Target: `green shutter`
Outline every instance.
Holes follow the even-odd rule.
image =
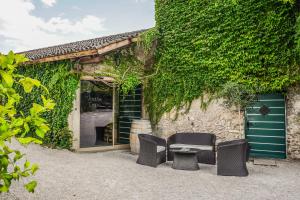
[[[120,94],[119,99],[119,114],[118,125],[119,123],[118,130],[118,142],[122,144],[129,144],[129,140],[131,123],[133,119],[141,119],[142,115],[142,90],[141,86],[140,86],[135,89],[135,91],[127,95],[124,95]]]

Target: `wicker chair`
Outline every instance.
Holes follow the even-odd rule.
[[[167,157],[168,161],[172,161],[174,156],[174,153],[170,151],[170,145],[171,147],[175,144],[184,144],[181,146],[184,146],[188,148],[196,148],[197,150],[197,146],[205,145],[210,146],[211,146],[211,148],[207,150],[200,150],[197,154],[197,158],[199,163],[209,164],[216,165],[215,146],[216,137],[214,134],[206,133],[177,133],[175,134],[170,136],[167,141]]]
[[[249,147],[247,141],[243,139],[239,140],[236,140],[224,142],[219,143],[217,147],[217,173],[218,175],[227,176],[248,176],[248,172],[246,164],[247,159],[248,161],[249,153]]]
[[[139,156],[137,160],[138,165],[139,164],[155,167],[160,164],[166,162],[166,143],[165,139],[160,138],[152,135],[144,134],[139,134],[138,136],[140,144],[140,149]]]

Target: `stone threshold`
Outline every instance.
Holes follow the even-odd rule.
[[[130,149],[130,145],[128,144],[124,144],[122,145],[106,146],[93,147],[81,148],[75,150],[75,152],[82,153],[100,152],[103,152],[117,150],[126,150]]]
[[[278,166],[277,163],[277,161],[273,159],[268,159],[254,158],[253,160],[253,164],[255,165],[270,166]]]

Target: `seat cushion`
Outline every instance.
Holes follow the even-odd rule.
[[[157,152],[161,152],[166,150],[167,149],[163,146],[157,146]]]
[[[171,143],[170,148],[174,149],[179,148],[189,148],[203,150],[208,150],[212,151],[213,150],[213,146],[205,145],[200,145],[184,144],[172,144]]]

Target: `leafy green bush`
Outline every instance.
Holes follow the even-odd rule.
[[[48,90],[37,80],[15,73],[18,65],[28,60],[22,55],[17,55],[10,51],[9,54],[5,56],[0,54],[0,134],[0,192],[8,192],[13,180],[17,181],[22,178],[34,175],[38,167],[36,164],[32,164],[27,160],[21,165],[21,159],[25,156],[21,152],[10,148],[10,143],[13,138],[16,138],[21,144],[25,145],[33,142],[36,143],[41,144],[45,134],[50,130],[46,120],[41,116],[44,114],[53,109],[55,105],[53,101],[47,98],[49,95]],[[25,112],[21,109],[17,108],[24,100],[14,88],[15,85],[19,85],[27,95],[31,95],[34,88],[41,88],[38,94],[42,102],[30,101],[29,111]],[[24,185],[29,192],[34,192],[37,182],[32,180]]]
[[[242,131],[242,122],[241,111],[252,104],[258,99],[257,94],[258,93],[260,89],[256,89],[251,86],[247,85],[248,86],[245,85],[233,82],[227,82],[217,94],[218,98],[222,98],[223,100],[223,104],[226,108],[230,108],[229,109],[233,107],[237,109],[239,113],[239,119],[240,123],[239,129],[241,133]]]
[[[247,86],[233,82],[227,82],[223,87],[218,93],[219,98],[224,98],[224,102],[223,103],[225,107],[230,108],[235,107],[239,109],[239,110],[243,110],[257,100],[257,89],[250,87],[252,86]]]
[[[57,132],[51,131],[46,134],[45,136],[44,143],[48,144],[51,147],[53,147],[65,149],[70,149],[72,146],[72,131],[69,130],[68,127],[66,127],[61,129]]]
[[[264,93],[281,91],[300,80],[299,61],[299,55],[295,50],[295,25],[297,15],[295,5],[274,0],[249,0],[245,1],[221,0],[191,0],[187,1],[177,0],[156,0],[156,28],[158,32],[158,46],[156,52],[156,62],[154,70],[159,69],[159,73],[150,80],[146,92],[146,102],[152,122],[157,123],[162,115],[174,108],[179,108],[202,96],[206,93],[213,94],[220,90],[226,82],[232,82],[256,88],[263,88]]]

